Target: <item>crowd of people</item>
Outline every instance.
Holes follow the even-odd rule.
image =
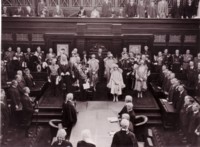
[[[200,114],[199,112],[200,108],[199,99],[197,99],[197,97],[192,97],[188,90],[186,89],[186,85],[191,84],[191,81],[194,88],[196,82],[197,84],[197,89],[196,94],[193,93],[194,95],[199,96],[200,93],[199,88],[200,74],[198,73],[193,72],[191,76],[191,71],[187,73],[188,79],[186,84],[184,85],[182,81],[178,79],[178,76],[176,79],[175,73],[168,69],[166,65],[163,65],[162,68],[160,75],[160,79],[159,81],[161,89],[162,89],[166,96],[166,100],[174,107],[178,116],[177,120],[174,120],[174,123],[177,123],[178,128],[183,131],[184,135],[188,138],[188,142],[193,146],[198,146],[199,142],[199,134]],[[190,61],[188,69],[190,70],[194,70],[195,69],[193,61]]]
[[[148,46],[144,46],[141,53],[139,49],[128,52],[128,49],[124,47],[121,52],[120,56],[116,57],[109,51],[105,54],[104,50],[100,47],[96,54],[88,55],[85,50],[81,55],[76,47],[73,49],[70,55],[66,53],[65,49],[61,49],[58,56],[51,47],[46,56],[39,45],[34,53],[31,48],[27,48],[27,52],[23,53],[20,47],[17,47],[16,52],[11,49],[13,48],[9,46],[8,50],[3,52],[2,57],[2,64],[1,68],[2,80],[2,84],[7,84],[8,81],[11,81],[11,85],[8,94],[11,100],[11,104],[9,107],[6,103],[6,95],[1,95],[3,112],[3,125],[7,125],[9,110],[10,110],[14,120],[14,124],[18,125],[22,122],[26,125],[25,134],[26,136],[30,136],[29,128],[33,113],[39,111],[34,109],[34,100],[29,96],[31,87],[36,86],[31,72],[46,72],[48,76],[48,81],[52,89],[52,95],[57,95],[60,88],[58,88],[60,85],[63,92],[63,97],[65,98],[67,93],[73,93],[73,87],[79,87],[81,94],[81,100],[87,100],[84,97],[85,90],[90,88],[95,92],[97,87],[97,83],[102,81],[106,82],[108,88],[113,96],[113,101],[118,101],[119,96],[124,94],[123,89],[133,90],[136,91],[138,98],[142,98],[144,93],[147,89],[147,84],[148,78],[152,71],[159,73],[160,76],[159,85],[163,90],[169,101],[180,115],[179,121],[184,130],[187,135],[194,136],[190,143],[195,143],[199,132],[199,104],[190,96],[196,96],[197,101],[200,93],[200,53],[195,57],[191,54],[189,48],[185,54],[180,54],[179,50],[177,49],[174,54],[170,54],[166,48],[163,52],[160,52],[156,55],[152,55],[152,53]],[[71,130],[77,121],[76,110],[73,109],[73,117],[68,118],[69,114],[67,113],[69,106],[70,109],[75,107],[75,103],[72,102],[73,98],[73,94],[68,94],[67,99],[63,105],[63,115],[65,115],[63,122],[71,121],[68,123],[63,123],[63,126],[69,128],[67,134],[70,135]],[[130,101],[124,109],[124,112],[120,114],[120,118],[129,118],[130,120],[128,127],[134,130],[134,116],[132,100]],[[182,74],[186,75],[186,81],[179,80],[176,74]],[[129,116],[127,116],[122,114],[127,112]],[[132,127],[130,127],[130,122],[132,122]],[[121,123],[127,127],[126,123]],[[130,135],[134,138],[134,134]],[[191,92],[191,87],[194,92]],[[129,112],[130,108],[131,115]]]
[[[189,18],[200,17],[200,2],[197,0],[177,0],[173,1],[173,4],[171,9],[169,9],[168,2],[167,0],[161,0],[156,3],[156,1],[154,0],[130,0],[126,3],[121,5],[118,9],[114,8],[109,0],[104,0],[101,7],[101,11],[99,11],[97,7],[94,7],[89,16],[86,12],[86,9],[82,6],[81,6],[79,11],[76,15],[77,17],[86,18],[84,17],[99,18],[101,17],[118,18],[132,17],[137,18]],[[15,10],[9,9],[5,6],[3,6],[2,12],[2,16],[5,17],[34,17],[32,16],[47,17],[51,16],[54,17],[63,17],[65,16],[62,8],[58,5],[56,5],[51,15],[50,12],[45,1],[41,0],[38,4],[37,6],[37,10],[36,11],[30,6],[28,6],[24,7],[20,6]]]

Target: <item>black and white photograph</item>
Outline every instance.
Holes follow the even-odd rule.
[[[0,81],[0,147],[7,147],[200,147],[200,0],[1,0],[0,5],[0,54],[1,68]]]

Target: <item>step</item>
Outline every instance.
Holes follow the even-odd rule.
[[[60,112],[39,112],[38,114],[34,113],[33,116],[61,116],[63,114]]]
[[[150,117],[161,118],[162,117],[160,113],[155,113],[149,112],[151,113],[145,112],[138,112],[140,113],[136,113],[136,115],[144,115],[148,117]]]
[[[147,125],[162,125],[162,121],[160,120],[149,120],[147,123]]]

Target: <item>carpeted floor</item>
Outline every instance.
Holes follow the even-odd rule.
[[[133,96],[133,101],[135,109],[136,108],[158,108],[158,106],[152,94],[148,91],[144,93],[144,97],[142,98],[137,98],[136,95],[137,95],[135,91],[131,90],[124,90],[123,93],[125,93],[121,96],[119,98],[120,101],[124,101],[124,99],[125,95],[129,95]],[[63,101],[63,97],[62,93],[60,89],[58,89],[56,97],[55,95],[54,97],[51,87],[49,87],[41,98],[40,102],[40,106],[47,106],[58,107],[62,105]],[[97,90],[91,94],[93,98],[92,97],[92,101],[112,101],[112,95],[108,92],[111,91],[107,88],[106,87],[106,83],[104,82],[97,84]]]

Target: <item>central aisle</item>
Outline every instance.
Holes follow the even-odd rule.
[[[74,127],[71,134],[70,141],[72,142],[73,146],[76,146],[77,142],[82,139],[81,138],[81,131],[84,129],[89,129],[91,132],[93,140],[95,143],[97,147],[110,147],[112,140],[112,136],[110,136],[109,132],[113,131],[114,132],[119,131],[119,124],[117,123],[111,123],[108,121],[108,117],[117,117],[118,112],[121,110],[124,105],[124,102],[109,102],[91,101],[89,102],[81,102],[81,105],[78,101],[77,105],[78,115],[78,119],[77,123]]]

